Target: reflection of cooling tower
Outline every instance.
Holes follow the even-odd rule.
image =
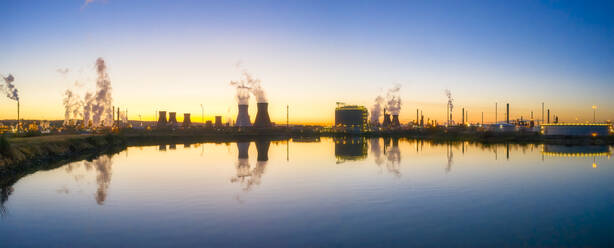
[[[167,121],[166,116],[166,111],[159,111],[159,115],[158,126],[162,126],[166,125]]]
[[[257,161],[268,161],[268,153],[269,147],[271,142],[268,140],[258,140],[254,143],[256,143],[256,146],[258,154]]]
[[[190,119],[191,114],[189,113],[184,113],[183,126],[185,127],[189,127],[191,124],[191,117]]]
[[[177,123],[176,116],[176,112],[169,112],[169,118],[168,123],[171,125],[176,125]]]
[[[398,115],[393,115],[392,121],[391,124],[393,127],[397,127],[401,125],[400,124],[399,120]]]
[[[238,157],[240,159],[246,159],[250,156],[248,154],[250,143],[251,142],[237,142],[237,147],[239,152]]]
[[[256,118],[254,124],[255,127],[271,127],[271,123],[270,118],[268,112],[268,103],[257,103],[257,113]]]
[[[237,118],[235,124],[235,126],[240,127],[247,127],[251,126],[250,115],[249,117],[248,109],[248,105],[244,104],[246,105],[239,104],[241,105],[238,105],[238,113]]]
[[[382,124],[384,127],[388,127],[392,125],[392,120],[391,122],[390,114],[384,114],[384,120]]]

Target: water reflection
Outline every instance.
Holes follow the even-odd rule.
[[[249,152],[250,142],[237,142],[238,156],[238,160],[236,164],[236,176],[229,180],[233,183],[239,183],[243,185],[243,191],[250,191],[254,185],[260,185],[262,177],[265,172],[268,160],[268,153],[271,141],[264,139],[260,139],[255,141],[257,152],[257,161],[255,166],[252,170],[249,160]]]
[[[402,176],[401,175],[400,168],[401,157],[401,153],[399,147],[399,139],[397,138],[389,139],[391,138],[384,138],[384,154],[386,157],[386,167],[389,172],[398,177]],[[389,145],[392,141],[392,146]]]
[[[335,148],[335,156],[337,159],[337,164],[342,163],[346,161],[352,161],[363,160],[367,158],[367,152],[368,150],[366,142],[366,138],[362,137],[340,137],[338,138],[334,138]]]
[[[593,159],[592,167],[594,168],[598,167],[597,158],[602,157],[610,157],[611,155],[610,147],[606,145],[586,145],[580,146],[558,145],[550,145],[548,144],[543,146],[542,155],[553,157],[592,157]]]
[[[112,171],[111,169],[112,165],[112,161],[111,156],[107,155],[102,155],[97,159],[91,162],[85,161],[84,164],[86,168],[90,167],[94,167],[97,173],[96,180],[98,187],[95,196],[96,201],[98,205],[103,205],[107,197],[107,193],[111,182]]]

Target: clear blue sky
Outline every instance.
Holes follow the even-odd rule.
[[[129,1],[95,1],[85,5],[84,1],[1,1],[0,27],[3,38],[0,42],[0,74],[14,73],[19,89],[25,118],[63,118],[62,93],[69,87],[82,93],[95,89],[93,64],[97,57],[104,57],[108,64],[113,87],[114,103],[130,109],[131,118],[151,118],[156,109],[191,113],[200,117],[200,104],[204,103],[207,115],[235,116],[234,89],[227,84],[240,76],[234,65],[240,60],[244,67],[260,79],[269,96],[273,121],[285,119],[285,105],[289,104],[296,122],[332,122],[334,103],[340,101],[370,106],[378,93],[396,83],[402,84],[403,107],[401,121],[415,119],[415,108],[421,108],[432,118],[443,120],[445,108],[444,89],[451,89],[458,107],[465,107],[472,113],[484,112],[487,120],[494,119],[494,102],[512,103],[512,117],[528,116],[531,111],[540,112],[542,100],[565,121],[592,119],[591,105],[598,105],[598,119],[614,119],[614,102],[611,96],[614,91],[614,1]],[[4,97],[0,102],[0,119],[15,118],[13,102]],[[58,68],[69,68],[66,77],[57,72]],[[86,86],[75,88],[74,80]]]

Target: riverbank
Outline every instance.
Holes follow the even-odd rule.
[[[443,143],[467,141],[472,143],[493,144],[515,143],[520,144],[594,145],[614,145],[614,136],[600,137],[555,137],[543,136],[536,133],[524,133],[470,132],[463,130],[441,130],[395,131],[363,134],[357,135],[333,133],[291,132],[283,130],[266,130],[258,132],[257,130],[240,131],[234,130],[225,130],[205,132],[196,129],[194,130],[181,130],[127,131],[111,134],[85,134],[55,135],[21,138],[5,138],[0,148],[0,176],[39,167],[43,164],[50,164],[60,161],[67,161],[77,158],[82,159],[111,151],[120,151],[129,146],[160,145],[167,144],[190,144],[208,142],[223,143],[241,141],[252,141],[265,139],[273,141],[280,140],[327,137],[336,138],[375,138],[380,137],[398,139],[414,139],[429,141],[436,143]]]

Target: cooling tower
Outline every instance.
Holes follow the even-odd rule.
[[[263,161],[261,162],[268,161],[268,152],[271,141],[269,140],[256,140],[257,157],[257,161]]]
[[[248,105],[245,105],[242,104],[238,105],[238,113],[237,118],[235,124],[235,126],[240,127],[247,127],[252,126],[251,124],[250,117],[248,111]]]
[[[166,115],[166,111],[159,111],[159,115],[158,124],[156,125],[161,126],[165,126],[167,122]]]
[[[168,121],[169,125],[173,125],[171,126],[177,125],[176,114],[176,112],[169,112],[169,119]]]
[[[268,112],[268,103],[257,103],[257,113],[256,118],[254,123],[254,127],[271,127],[271,123],[270,118]]]
[[[191,124],[191,114],[189,113],[184,113],[183,126],[185,127],[189,127]]]
[[[385,112],[384,116],[384,120],[382,124],[382,126],[386,127],[390,127],[392,124],[391,117],[390,119],[390,114],[386,114]]]
[[[400,125],[400,124],[399,120],[398,115],[393,115],[392,121],[391,124],[393,127],[399,127]]]
[[[218,128],[223,126],[222,120],[222,116],[215,116],[215,127]]]

